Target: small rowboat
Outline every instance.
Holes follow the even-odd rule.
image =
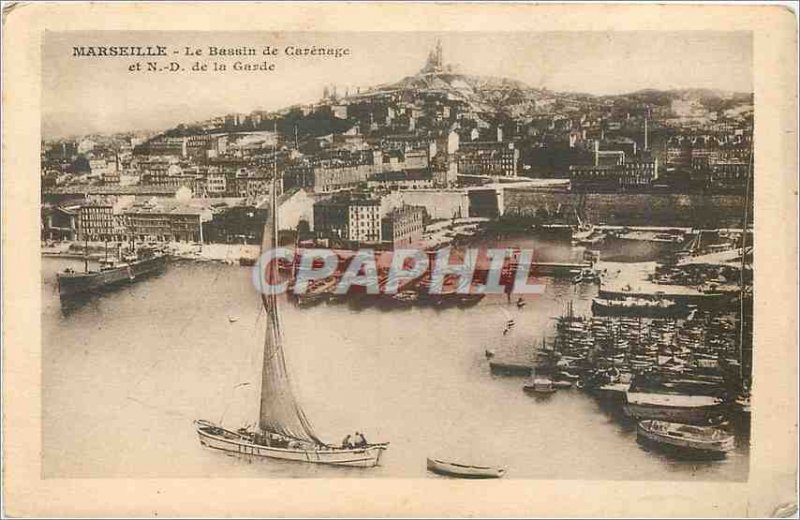
[[[556,392],[558,390],[554,385],[552,380],[548,378],[537,377],[523,386],[523,391],[527,393],[532,393],[538,395],[549,395]]]
[[[437,474],[458,478],[471,478],[476,479],[499,478],[503,477],[506,471],[505,468],[495,467],[466,465],[457,463],[428,458],[427,461],[427,470]]]

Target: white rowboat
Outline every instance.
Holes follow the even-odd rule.
[[[442,475],[460,478],[487,479],[488,478],[502,478],[506,472],[505,468],[497,467],[469,465],[427,458],[427,470]]]

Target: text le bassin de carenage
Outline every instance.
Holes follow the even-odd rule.
[[[104,45],[100,46],[75,46],[71,48],[73,58],[132,58],[126,68],[130,73],[143,72],[271,72],[276,70],[277,64],[281,57],[292,59],[343,59],[352,55],[350,47],[344,47],[309,45],[288,45],[281,47],[272,45],[256,46],[245,45],[230,47],[212,45],[171,47],[163,45],[145,45],[137,46],[115,45]]]

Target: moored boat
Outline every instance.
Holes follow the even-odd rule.
[[[594,270],[590,268],[586,268],[581,270],[581,272],[572,279],[572,284],[591,283],[600,283],[601,279],[599,274]]]
[[[409,307],[415,304],[419,299],[419,295],[416,291],[410,290],[406,290],[390,296],[388,294],[385,299],[387,302],[387,304],[400,307]]]
[[[505,475],[506,469],[501,467],[483,466],[470,465],[429,458],[427,460],[427,470],[437,474],[459,478],[487,479],[490,478],[500,478]]]
[[[301,307],[310,307],[328,300],[331,296],[338,281],[337,277],[331,276],[322,280],[311,282],[307,288],[306,292],[296,295],[296,304]]]
[[[595,316],[625,316],[659,318],[685,318],[691,313],[691,309],[672,300],[665,299],[653,300],[638,298],[626,298],[618,300],[599,298],[592,299],[592,311]]]
[[[517,362],[492,360],[489,363],[491,373],[496,375],[519,376],[529,376],[532,372],[532,366],[529,364],[525,364]],[[492,358],[495,357],[493,353]]]
[[[88,295],[106,290],[117,286],[136,282],[149,275],[160,271],[166,266],[167,256],[158,252],[142,251],[137,256],[125,258],[119,262],[111,260],[102,262],[99,270],[91,271],[87,268],[83,273],[70,269],[57,274],[57,279],[60,298],[66,298],[77,296]]]
[[[557,390],[552,380],[546,377],[536,377],[522,387],[524,392],[539,395],[548,395],[556,392]]]
[[[630,383],[618,382],[612,382],[597,387],[592,390],[593,395],[600,400],[612,403],[623,403],[625,400],[625,396],[630,386]]]
[[[700,426],[654,420],[644,420],[637,423],[637,437],[639,441],[672,453],[700,458],[708,458],[723,457],[735,448],[735,436],[720,428],[709,426]]]
[[[723,419],[724,402],[716,385],[700,381],[684,380],[665,380],[661,379],[651,380],[645,375],[637,375],[625,395],[624,411],[627,415],[638,420],[651,419],[689,424],[706,425],[718,423]]]

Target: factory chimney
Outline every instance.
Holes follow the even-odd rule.
[[[594,142],[594,165],[595,167],[599,166],[599,140],[595,139]]]

